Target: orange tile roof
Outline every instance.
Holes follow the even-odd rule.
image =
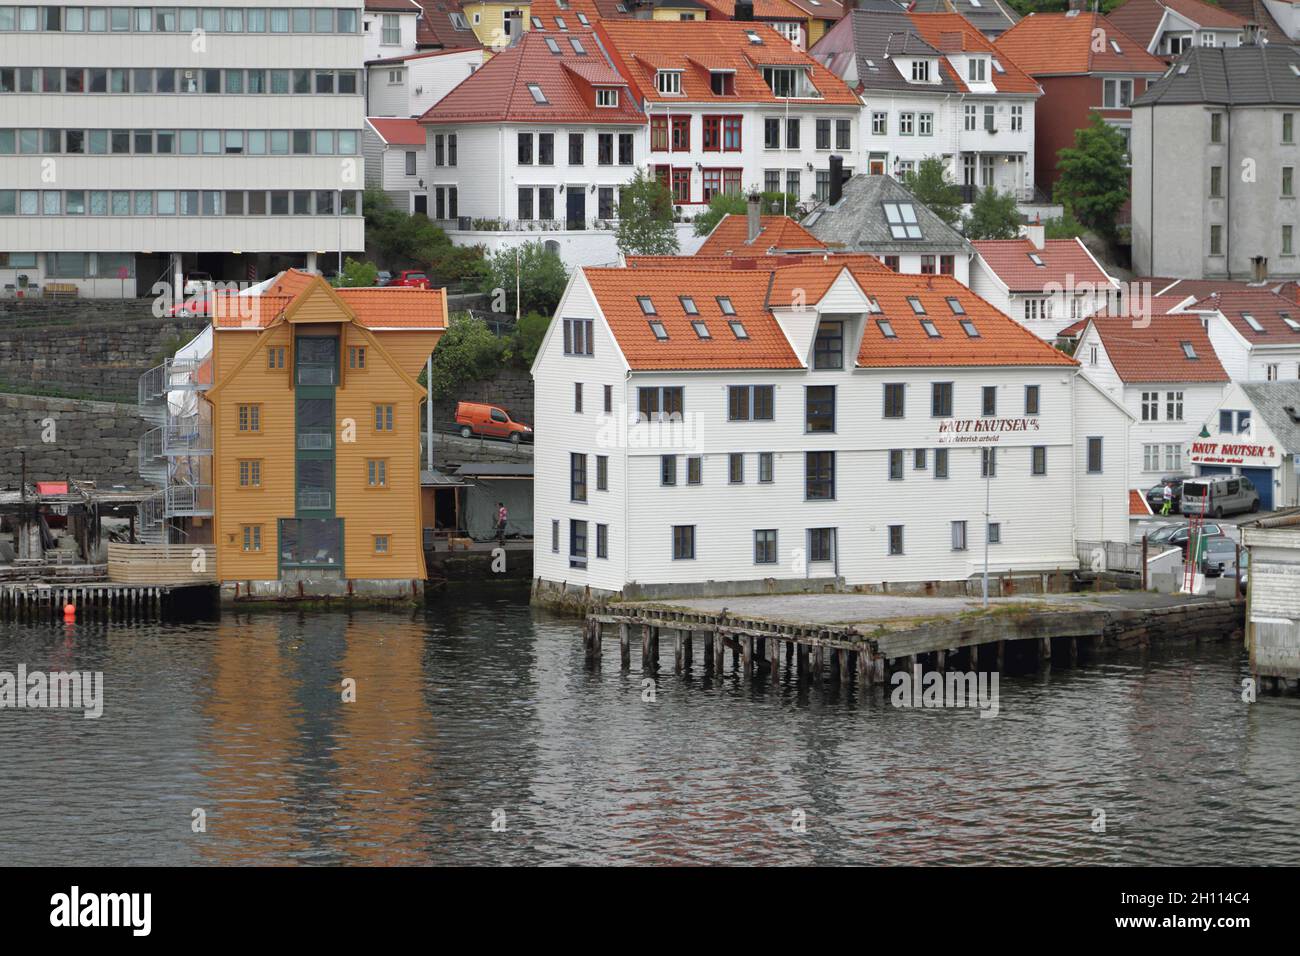
[[[425,146],[426,142],[425,130],[415,118],[392,118],[368,117],[367,121],[384,141],[391,145]]]
[[[808,13],[786,0],[753,0],[753,15],[756,21],[781,20],[803,20],[808,18]],[[728,19],[734,18],[735,0],[698,0],[701,4]]]
[[[950,276],[901,275],[890,271],[869,256],[806,256],[797,264],[763,268],[708,271],[689,268],[587,268],[583,270],[615,337],[632,369],[686,370],[740,368],[803,368],[777,321],[772,308],[788,308],[801,301],[810,306],[817,302],[845,271],[881,308],[867,324],[857,358],[858,367],[1074,366],[1076,361],[1036,337]],[[729,330],[714,296],[729,296],[750,337],[739,342]],[[678,296],[690,296],[711,331],[711,339],[700,340]],[[657,341],[637,297],[649,296],[669,339]],[[920,302],[941,336],[929,337],[909,301],[910,296]],[[876,319],[888,319],[896,336],[887,339]],[[969,318],[980,335],[971,338],[959,323]],[[965,313],[955,315],[947,299],[957,299]]]
[[[1049,284],[1055,284],[1061,289],[1086,283],[1100,287],[1114,286],[1109,277],[1096,263],[1078,239],[1045,240],[1042,249],[1036,248],[1028,238],[1010,240],[979,240],[972,243],[991,271],[1013,292],[1040,292]],[[1029,257],[1036,254],[1043,265],[1038,267]]]
[[[744,214],[729,214],[722,217],[697,251],[696,255],[726,255],[749,252],[760,253],[769,250],[800,249],[825,249],[826,245],[792,219],[781,215],[761,215],[760,232],[753,242],[747,241],[748,231],[748,217]]]
[[[1191,296],[1200,299],[1217,292],[1257,290],[1265,290],[1278,293],[1296,301],[1300,301],[1300,284],[1294,280],[1276,279],[1269,279],[1262,283],[1242,280],[1188,279],[1149,277],[1139,277],[1135,282],[1150,282],[1157,293],[1186,297]]]
[[[624,262],[630,268],[688,269],[693,271],[742,270],[767,270],[799,264],[814,258],[819,259],[829,255],[837,262],[852,265],[859,270],[887,272],[892,271],[875,256],[864,253],[848,253],[827,251],[807,253],[717,255],[667,256],[626,256]]]
[[[1127,35],[1104,16],[1087,12],[1073,13],[1034,13],[1025,17],[996,39],[994,46],[1006,55],[1022,70],[1032,76],[1049,75],[1077,75],[1099,73],[1162,74],[1167,68],[1167,63],[1146,52],[1145,46]],[[1106,40],[1101,51],[1094,50],[1094,36],[1101,36]],[[1118,45],[1120,53],[1116,53],[1112,42]]]
[[[856,96],[843,81],[763,23],[722,20],[673,21],[627,20],[600,22],[596,30],[609,41],[608,48],[620,72],[634,82],[646,100],[657,103],[780,103],[860,106]],[[822,95],[818,98],[786,100],[776,97],[763,79],[762,68],[769,65],[796,66],[807,68],[813,85]],[[663,95],[656,90],[655,75],[658,68],[682,69],[682,95]],[[735,95],[714,95],[710,85],[709,68],[735,70]],[[762,39],[761,44],[751,43],[746,35],[752,31]]]
[[[1154,317],[1145,325],[1130,318],[1093,317],[1088,323],[1097,331],[1109,359],[1120,379],[1126,383],[1227,382],[1228,377],[1214,350],[1198,316],[1174,314]],[[1182,347],[1183,342],[1190,342],[1198,358],[1188,359]]]
[[[803,367],[773,314],[766,308],[767,274],[755,271],[732,270],[711,272],[685,269],[673,271],[586,267],[582,271],[630,367],[637,370],[768,369],[794,369]],[[731,330],[716,297],[729,298],[749,337],[739,340]],[[698,317],[707,324],[711,337],[701,340],[690,323]],[[658,341],[649,323],[652,317],[662,322],[669,338]],[[680,296],[692,297],[700,315],[687,316]],[[637,301],[643,295],[651,298],[656,316],[646,315]]]
[[[643,124],[646,119],[627,89],[626,80],[609,62],[591,30],[571,30],[563,35],[530,30],[521,35],[518,43],[496,54],[420,117],[420,123],[525,123]],[[616,108],[595,107],[595,86],[623,87]],[[536,85],[548,102],[536,103],[529,86]],[[586,53],[579,54],[571,44],[576,39]],[[551,52],[547,41],[556,43],[558,53]]]
[[[1153,295],[1150,301],[1150,316],[1154,317],[1166,315],[1185,301],[1188,297],[1184,295]],[[1077,321],[1063,328],[1058,332],[1058,336],[1072,338],[1081,334],[1089,321],[1089,317]],[[1112,317],[1109,308],[1105,307],[1095,313],[1095,317],[1104,318]],[[1120,319],[1127,317],[1120,315]],[[1130,319],[1134,316],[1126,316]],[[1128,290],[1124,290],[1126,295]]]
[[[1225,291],[1205,297],[1187,308],[1198,311],[1218,310],[1240,335],[1253,344],[1282,345],[1300,345],[1300,332],[1286,323],[1286,318],[1300,323],[1300,305],[1285,296],[1267,290]],[[1261,332],[1252,329],[1243,317],[1243,313],[1249,313],[1265,331]]]
[[[530,20],[535,17],[541,21],[543,30],[562,31],[555,18],[562,18],[568,30],[587,28],[587,24],[583,24],[577,14],[582,13],[588,20],[589,24],[601,19],[630,19],[634,16],[630,3],[623,3],[619,0],[568,0],[565,7],[561,8],[555,0],[533,0],[529,7]],[[621,5],[625,9],[621,11],[617,8]],[[530,22],[530,29],[535,29]]]
[[[342,288],[334,290],[355,316],[357,324],[371,330],[445,328],[446,312],[444,289],[393,288]],[[215,297],[213,326],[217,330],[262,329],[274,323],[297,297],[325,281],[320,276],[295,269],[285,270],[261,295],[237,295],[222,293]]]
[[[1153,513],[1147,502],[1145,495],[1141,491],[1134,489],[1130,489],[1129,494],[1129,512],[1130,516],[1147,516]]]
[[[956,13],[921,13],[909,12],[908,17],[920,37],[942,52],[981,51],[996,57],[1006,72],[991,71],[990,79],[999,93],[1042,93],[1039,84],[991,42],[966,18]],[[970,92],[966,82],[945,58],[940,63],[961,92]]]

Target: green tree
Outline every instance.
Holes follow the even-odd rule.
[[[1058,178],[1054,190],[1054,197],[1078,222],[1109,240],[1114,239],[1117,233],[1116,221],[1118,213],[1129,197],[1129,171],[1124,138],[1117,129],[1104,121],[1098,113],[1093,113],[1090,125],[1075,131],[1074,146],[1060,149],[1057,159]]]
[[[465,313],[457,313],[450,317],[448,328],[439,341],[432,355],[432,369],[431,390],[435,397],[445,397],[452,394],[465,383],[488,377],[500,369],[506,344],[492,332],[484,321]],[[425,372],[420,375],[420,383],[425,385]]]
[[[415,267],[425,268],[442,249],[452,244],[445,233],[424,214],[413,215],[395,208],[382,190],[370,188],[363,194],[363,205],[367,242],[386,266],[393,270]]]
[[[711,198],[708,208],[694,219],[694,233],[698,236],[708,236],[725,215],[746,215],[748,210],[748,194],[744,196],[732,193],[717,193]],[[778,191],[760,192],[760,212],[764,215],[794,215],[797,203],[797,196]]]
[[[1010,239],[1018,237],[1021,218],[1014,193],[1000,193],[991,187],[980,190],[963,224],[963,233],[970,240],[993,239]]]
[[[334,277],[331,284],[337,287],[373,287],[376,283],[378,275],[378,269],[373,263],[358,261],[350,257],[346,257],[342,273]]]
[[[680,250],[674,226],[672,196],[659,181],[638,170],[634,177],[621,189],[617,241],[618,250],[625,255],[676,255]]]
[[[1084,226],[1075,219],[1067,208],[1061,216],[1048,219],[1044,221],[1045,237],[1049,239],[1070,239],[1081,237],[1086,230]]]
[[[904,184],[920,203],[928,208],[951,226],[957,226],[961,219],[961,194],[947,178],[947,168],[941,157],[931,156],[921,160],[914,171],[907,172],[903,178]]]
[[[531,312],[521,318],[518,323],[508,348],[508,359],[526,368],[530,367],[535,357],[552,320],[549,316],[534,312]]]
[[[501,250],[486,260],[484,273],[480,281],[480,291],[493,298],[492,308],[513,315],[516,311],[515,295],[517,285],[520,292],[520,313],[534,312],[549,316],[554,312],[567,283],[567,277],[562,260],[556,253],[548,251],[542,241],[529,241],[518,246]]]

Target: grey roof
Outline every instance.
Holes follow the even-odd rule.
[[[948,72],[940,67],[938,71],[939,83],[927,85],[921,90],[889,60],[894,55],[940,56],[940,52],[921,38],[905,12],[900,9],[888,12],[857,9],[850,14],[857,79],[864,89],[909,91],[931,94],[936,92],[957,93],[959,88]],[[826,64],[835,72],[836,65]]]
[[[427,470],[421,469],[420,474],[420,482],[422,487],[465,487],[466,483],[435,469]]]
[[[1239,386],[1249,399],[1257,412],[1277,438],[1287,453],[1300,454],[1300,379],[1274,382],[1239,382]]]
[[[456,470],[455,475],[459,477],[473,477],[482,478],[499,477],[532,478],[534,474],[534,468],[531,462],[519,463],[469,463],[460,465]]]
[[[1008,5],[999,0],[983,0],[977,5],[968,0],[915,0],[910,9],[917,13],[940,13],[955,12],[961,15],[985,35],[991,37],[1000,35],[1020,20],[1020,16]]]
[[[915,198],[903,185],[889,176],[857,174],[844,183],[841,201],[833,207],[824,203],[814,208],[800,223],[822,242],[841,251],[864,252],[878,255],[933,254],[971,254],[974,250],[963,236]],[[889,201],[912,202],[923,234],[920,240],[900,240],[892,237],[882,204]]]
[[[1196,104],[1237,105],[1300,104],[1300,77],[1294,70],[1300,70],[1300,53],[1293,47],[1275,44],[1233,47],[1193,47],[1181,56],[1165,74],[1132,102],[1133,106]]]
[[[886,39],[885,50],[888,55],[939,56],[940,52],[914,32],[906,31],[889,34]]]

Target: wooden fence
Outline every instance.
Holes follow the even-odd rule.
[[[111,582],[132,584],[175,585],[212,583],[216,581],[216,559],[214,545],[162,545],[110,543],[108,545],[108,577]]]

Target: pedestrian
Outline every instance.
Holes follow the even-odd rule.
[[[498,506],[496,520],[497,539],[500,546],[504,547],[506,530],[508,515],[507,509],[503,502],[498,501]]]
[[[1161,511],[1162,516],[1166,516],[1170,514],[1172,510],[1173,492],[1171,483],[1165,481],[1162,491],[1163,503]]]

